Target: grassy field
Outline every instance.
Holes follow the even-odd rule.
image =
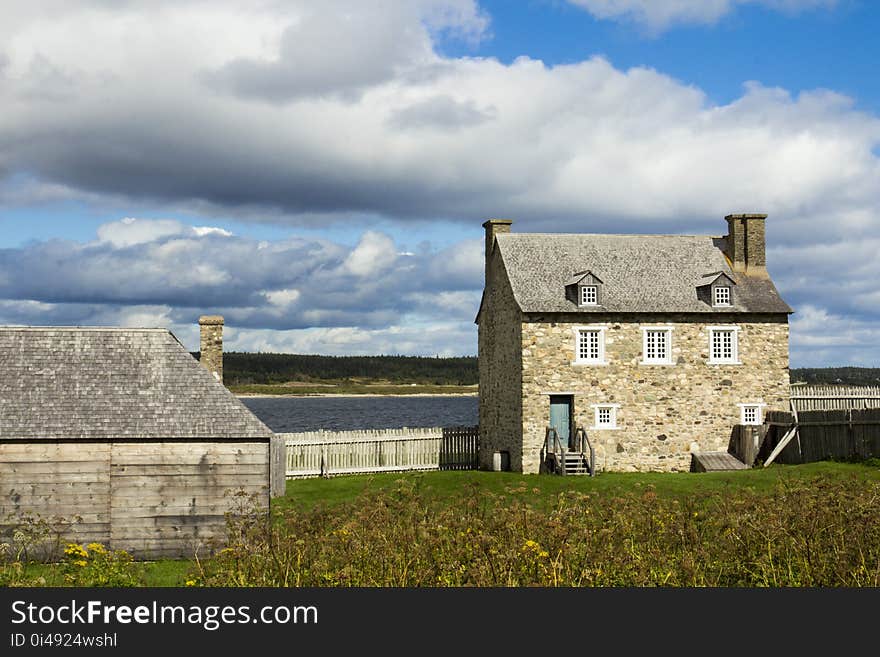
[[[880,576],[880,468],[876,464],[820,463],[721,473],[605,473],[595,478],[542,476],[481,472],[435,472],[289,480],[285,497],[273,501],[272,523],[257,514],[233,522],[229,547],[205,562],[171,561],[129,565],[138,583],[153,586],[293,586],[521,586],[525,585],[644,586],[879,586]],[[71,566],[31,564],[6,584],[32,584],[40,576],[47,585],[70,585]]]
[[[285,497],[273,501],[273,510],[312,508],[319,505],[332,506],[355,501],[359,496],[392,489],[401,481],[411,482],[424,496],[452,505],[460,503],[462,497],[475,486],[486,493],[501,494],[511,488],[526,488],[523,500],[541,509],[552,504],[561,492],[597,493],[615,495],[638,494],[649,489],[661,496],[680,499],[691,497],[700,498],[710,494],[738,495],[743,493],[769,491],[781,482],[809,480],[818,477],[880,481],[880,468],[869,464],[819,462],[795,466],[777,466],[741,471],[701,473],[603,473],[596,477],[567,477],[474,471],[454,471],[401,474],[396,473],[289,480]]]
[[[461,395],[477,395],[477,385],[443,385],[421,384],[365,383],[348,381],[322,383],[256,384],[229,385],[228,388],[236,395],[282,396],[351,395],[446,395],[450,394]]]

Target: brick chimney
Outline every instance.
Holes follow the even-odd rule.
[[[213,374],[217,381],[223,383],[223,351],[222,340],[224,317],[217,315],[207,315],[199,317],[200,335],[200,364]]]
[[[732,214],[725,217],[728,224],[727,245],[726,254],[731,262],[732,269],[736,272],[742,272],[754,277],[768,277],[765,254],[765,224],[766,214]]]
[[[482,224],[485,230],[485,284],[488,285],[489,279],[489,275],[490,257],[493,250],[496,235],[504,233],[510,233],[511,229],[512,220],[506,219],[490,219]]]

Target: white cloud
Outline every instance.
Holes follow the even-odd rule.
[[[153,42],[142,44],[138,19],[151,5],[134,3],[134,9],[69,10],[64,34],[45,21],[24,22],[11,34],[7,50],[13,72],[0,89],[0,151],[7,176],[29,175],[45,188],[31,193],[155,201],[286,222],[345,221],[352,217],[447,218],[479,222],[488,215],[507,215],[536,229],[580,229],[587,215],[599,231],[625,220],[638,230],[698,227],[746,203],[778,217],[793,217],[807,208],[815,212],[874,206],[880,199],[875,148],[880,140],[880,122],[839,95],[819,90],[792,97],[784,90],[749,84],[740,98],[726,106],[711,105],[701,91],[650,69],[619,70],[601,57],[554,68],[524,57],[508,65],[489,59],[445,59],[432,50],[429,29],[421,55],[387,76],[360,84],[357,97],[345,96],[346,82],[322,98],[300,96],[295,102],[279,103],[212,92],[201,81],[202,72],[240,58],[258,58],[256,43],[266,41],[268,3],[252,17],[240,16],[232,2],[221,5],[231,15],[226,30],[236,34],[224,59],[198,37],[184,46],[175,35],[187,26],[199,35],[192,3],[160,5],[169,29],[152,31]],[[60,101],[32,97],[28,70],[37,43],[40,56],[73,80],[74,97]],[[424,16],[404,9],[388,14],[386,27],[396,33],[425,30]],[[81,23],[93,24],[88,47],[79,52],[69,44]],[[92,45],[102,51],[99,61],[87,55]],[[280,84],[298,84],[295,79],[279,73]],[[285,12],[274,14],[280,22],[295,20]],[[364,45],[363,58],[374,53]]]
[[[0,293],[14,303],[52,304],[2,311],[29,320],[97,317],[99,308],[145,307],[159,319],[167,306],[176,325],[188,326],[197,306],[224,307],[244,330],[351,329],[385,340],[400,314],[427,313],[432,293],[438,306],[458,307],[455,294],[474,294],[482,275],[480,222],[491,216],[514,218],[513,230],[723,233],[722,215],[739,211],[768,211],[769,264],[783,295],[797,310],[807,303],[854,325],[879,321],[876,257],[880,236],[880,119],[856,108],[854,100],[824,89],[793,95],[752,81],[732,103],[714,105],[701,90],[649,68],[620,69],[601,57],[553,67],[524,56],[508,64],[489,58],[449,58],[437,53],[438,34],[476,40],[488,34],[488,22],[474,0],[393,0],[369,15],[358,2],[158,0],[48,0],[0,7],[0,107],[0,204],[6,207],[75,200],[149,205],[239,218],[314,226],[333,221],[355,226],[360,240],[354,249],[318,240],[251,241],[207,225],[193,228],[169,219],[113,222],[102,227],[95,243],[42,243],[0,254]],[[600,18],[634,20],[655,29],[683,21],[712,23],[736,8],[740,0],[657,2],[579,0]],[[406,222],[439,219],[468,222],[475,238],[429,257],[405,255],[388,235],[367,230],[378,219]],[[766,7],[793,11],[834,4],[821,2],[761,1]],[[303,34],[302,25],[315,25],[318,42]],[[342,39],[345,48],[329,49],[324,44]]]
[[[609,20],[624,20],[643,25],[654,31],[659,31],[667,28],[673,24],[714,24],[741,5],[761,5],[772,9],[791,13],[823,7],[833,7],[839,0],[567,0],[571,4],[584,8],[597,18]]]
[[[125,247],[154,241],[163,237],[184,233],[184,225],[175,220],[147,220],[128,217],[118,221],[104,224],[98,228],[97,234],[99,241],[109,243],[116,247]]]
[[[354,247],[297,238],[258,241],[220,231],[198,231],[173,219],[126,219],[102,225],[97,232],[102,238],[85,243],[57,240],[30,243],[18,248],[0,250],[0,324],[162,326],[170,328],[193,350],[198,346],[195,322],[198,315],[220,313],[236,331],[228,334],[230,348],[268,349],[268,345],[301,349],[309,346],[320,353],[366,353],[377,349],[387,353],[461,354],[475,351],[475,332],[471,322],[479,301],[480,270],[465,257],[448,258],[450,251],[470,252],[469,243],[438,251],[424,244],[418,257],[399,255],[400,248],[387,234],[366,230]],[[348,337],[352,342],[347,346],[340,343]]]
[[[862,319],[857,317],[834,314],[820,307],[804,304],[792,318],[791,327],[791,358],[793,367],[823,366],[831,364],[841,366],[847,365],[876,367],[880,359],[880,326],[875,319]]]
[[[269,302],[275,306],[286,307],[294,303],[302,296],[298,289],[283,289],[281,290],[268,291],[264,293]]]
[[[402,22],[419,25],[403,12],[392,12],[390,16],[363,3],[329,2],[315,10],[305,11],[283,31],[277,53],[268,58],[238,58],[228,62],[218,69],[205,72],[204,78],[210,85],[238,96],[256,98],[272,102],[282,102],[305,96],[339,95],[350,96],[369,86],[391,80],[401,68],[431,57],[431,42],[426,29],[402,29]]]
[[[111,244],[115,247],[126,247],[158,241],[164,238],[177,235],[203,237],[211,235],[230,237],[232,233],[219,227],[203,226],[189,226],[176,220],[168,219],[148,219],[129,217],[117,221],[103,224],[97,230],[98,241]],[[165,243],[165,251],[169,253],[186,247],[187,243],[183,241]]]
[[[463,356],[462,344],[476,344],[476,331],[472,326],[451,323],[435,323],[428,328],[397,325],[382,329],[369,330],[350,327],[328,328],[313,328],[297,331],[271,331],[261,330],[239,331],[234,340],[224,341],[230,350],[254,352],[295,353],[318,353],[330,355],[373,355],[377,354],[396,355]]]
[[[218,227],[202,226],[197,226],[192,228],[193,232],[198,236],[213,235],[219,235],[229,237],[233,235],[233,233],[224,229]]]
[[[393,241],[386,235],[372,231],[367,231],[361,238],[357,245],[347,258],[346,265],[348,271],[358,276],[373,276],[385,270],[397,261],[398,253]]]

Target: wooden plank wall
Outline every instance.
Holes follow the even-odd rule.
[[[110,541],[113,549],[124,549],[142,558],[191,557],[195,554],[205,555],[212,541],[224,539],[226,526],[225,514],[243,500],[234,494],[241,490],[247,497],[254,495],[261,508],[269,509],[269,443],[213,442],[143,442],[138,443],[112,443],[110,459]]]
[[[732,432],[727,451],[749,467],[753,467],[757,458],[760,447],[765,437],[766,430],[763,426],[747,425],[735,425]]]
[[[286,443],[285,437],[275,434],[272,438],[270,444],[270,496],[273,498],[284,496],[286,491],[286,476],[287,466]]]
[[[277,434],[285,439],[287,447],[287,478],[398,471],[453,469],[473,469],[478,467],[478,427],[452,427],[448,428],[430,428],[294,433]]]
[[[831,459],[854,460],[880,457],[880,408],[801,411],[798,415],[800,440],[791,442],[775,460],[782,463],[804,463]],[[792,413],[772,411],[767,413],[765,420],[769,424],[768,438],[763,445],[760,457],[764,458],[780,440],[786,427],[794,422]]]
[[[37,554],[28,555],[37,558],[51,558],[59,547],[63,549],[65,541],[73,541],[81,543],[98,542],[108,544],[110,539],[110,449],[107,443],[47,442],[33,443],[0,443],[0,540],[8,542],[16,525],[20,525],[22,516],[36,515],[56,528],[53,539],[40,547]]]

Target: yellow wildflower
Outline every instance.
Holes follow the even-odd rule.
[[[89,555],[87,551],[82,545],[73,543],[69,543],[64,551],[65,555],[72,557],[76,557],[85,558]]]

